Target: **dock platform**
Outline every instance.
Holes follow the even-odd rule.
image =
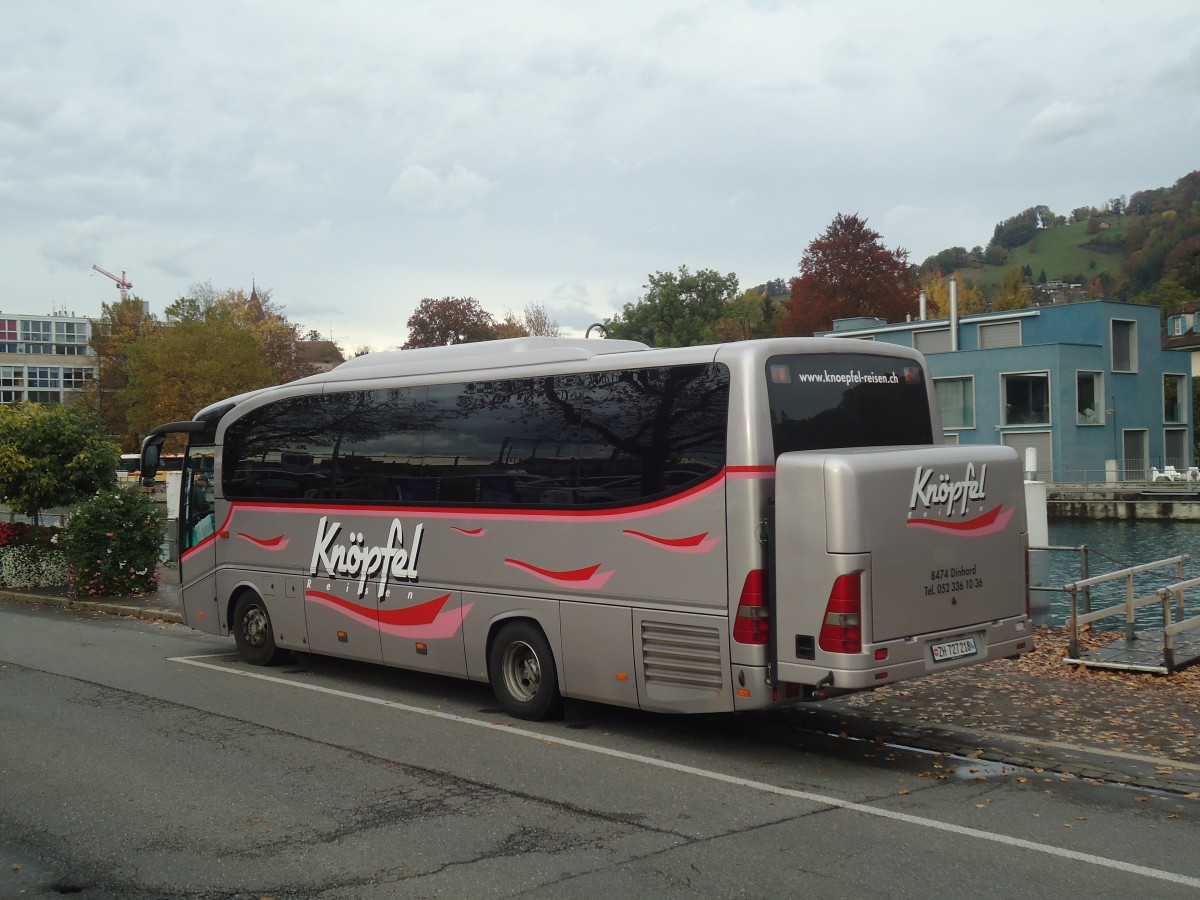
[[[1166,675],[1200,661],[1200,628],[1177,633],[1174,637],[1171,655],[1173,659],[1168,658],[1162,630],[1136,633],[1133,640],[1122,638],[1114,640],[1103,646],[1079,652],[1076,657],[1066,657],[1063,662],[1070,664],[1081,664],[1088,667],[1140,672]]]

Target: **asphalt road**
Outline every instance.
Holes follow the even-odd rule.
[[[573,703],[562,721],[533,725],[506,718],[485,686],[309,657],[272,670],[247,667],[235,657],[231,643],[180,626],[0,603],[0,897],[158,898],[625,897],[1004,897],[1195,897],[1200,889],[1200,819],[1194,800],[1028,770],[1009,769],[805,730],[805,718],[785,711],[745,716],[668,717]]]

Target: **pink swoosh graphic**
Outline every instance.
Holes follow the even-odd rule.
[[[910,526],[935,530],[964,537],[975,537],[993,534],[1005,530],[1015,510],[1014,506],[1001,513],[1001,505],[975,519],[959,522],[950,522],[937,520],[911,519],[906,524]]]
[[[455,531],[466,536],[473,537],[480,537],[486,535],[486,531],[483,527],[472,529],[466,529],[456,526],[451,526],[451,530]]]
[[[597,589],[604,586],[614,573],[614,571],[598,572],[600,567],[599,563],[587,568],[565,571],[548,570],[519,560],[510,558],[505,560],[505,564],[524,570],[545,581],[562,587],[592,589]]]
[[[282,551],[288,546],[290,539],[282,535],[268,539],[261,539],[242,532],[237,532],[239,537],[264,549],[271,551]]]
[[[719,538],[708,538],[708,532],[681,538],[665,538],[659,537],[635,530],[625,529],[623,533],[638,540],[676,552],[683,553],[706,553],[712,550],[719,542]]]

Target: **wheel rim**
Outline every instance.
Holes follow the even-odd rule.
[[[258,606],[251,606],[244,614],[242,620],[242,631],[244,639],[247,645],[259,649],[265,645],[269,626],[269,620],[264,610]]]
[[[532,701],[538,694],[541,682],[541,669],[540,660],[530,645],[524,642],[514,642],[505,649],[502,664],[502,669],[505,687],[510,696],[522,703]]]

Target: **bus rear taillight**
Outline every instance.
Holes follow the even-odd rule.
[[[819,637],[819,646],[823,651],[838,653],[860,653],[862,649],[862,630],[861,625],[862,603],[861,572],[838,576],[831,590]]]
[[[771,626],[768,602],[767,582],[765,570],[752,570],[747,574],[740,596],[733,632],[733,639],[738,643],[754,645],[767,645],[770,641]]]

